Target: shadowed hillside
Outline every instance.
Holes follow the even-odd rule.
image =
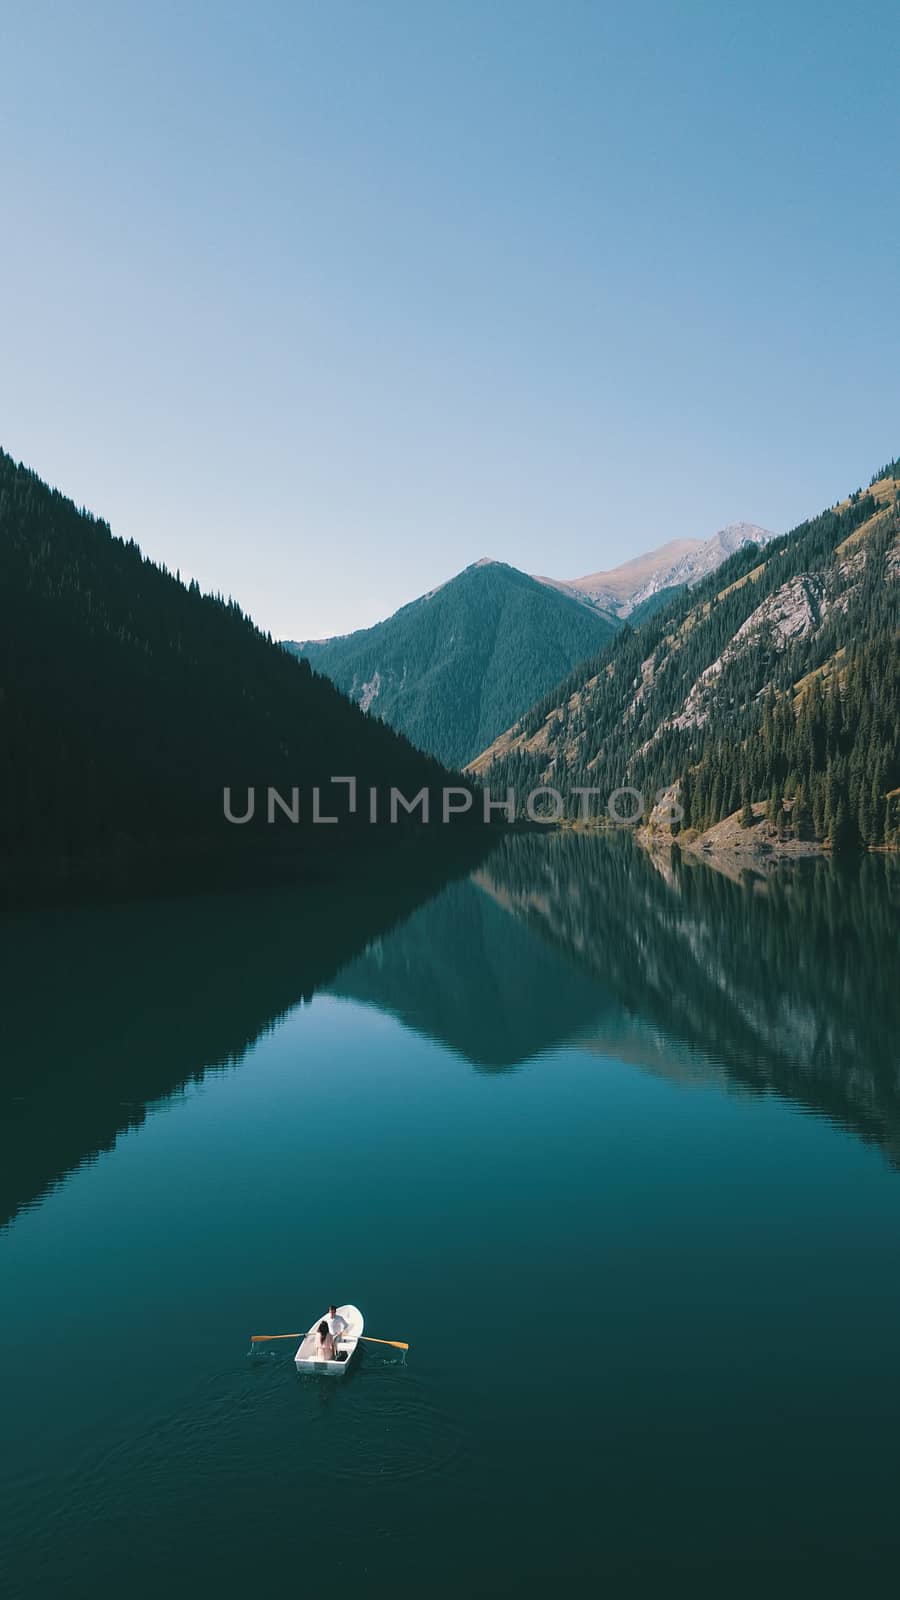
[[[445,781],[444,769],[357,707],[255,627],[234,603],[185,585],[0,451],[0,745],[8,778],[0,790],[0,882],[18,879],[26,892],[37,887],[77,889],[98,877],[153,886],[166,876],[174,887],[200,879],[229,884],[277,842],[279,872],[318,861],[329,830],[318,828],[312,848],[311,789],[338,774],[355,774],[361,789],[395,785],[407,793]],[[233,787],[239,815],[248,786],[301,791],[300,824],[267,829],[263,804],[247,827],[228,826],[223,817],[223,788]],[[372,846],[361,805],[355,817],[345,815],[341,835],[357,833],[361,847]]]

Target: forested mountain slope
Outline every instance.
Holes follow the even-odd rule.
[[[202,594],[195,582],[186,586],[30,472],[0,451],[0,736],[5,778],[0,794],[0,864],[30,860],[59,867],[92,857],[125,856],[151,846],[158,853],[200,844],[231,849],[252,830],[224,823],[223,787],[233,786],[240,810],[245,786],[300,787],[302,825],[310,820],[310,787],[336,774],[354,774],[361,785],[396,785],[408,792],[445,781],[444,770],[383,724],[366,716],[331,685],[258,630],[234,602]]]
[[[575,785],[636,786],[648,797],[677,780],[686,826],[705,827],[754,800],[767,800],[771,817],[787,830],[840,844],[893,842],[900,827],[900,462],[893,462],[877,474],[868,488],[764,547],[742,549],[696,590],[683,592],[638,627],[627,627],[586,666],[572,673],[471,764],[493,787],[512,782],[524,793],[539,779],[565,791]]]
[[[593,654],[614,630],[614,622],[593,609],[503,563],[485,559],[373,627],[323,642],[290,643],[287,647],[326,675],[361,706],[407,735],[417,745],[452,765],[460,765],[474,756],[532,702],[578,662]]]

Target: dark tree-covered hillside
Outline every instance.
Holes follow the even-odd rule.
[[[282,847],[308,831],[311,787],[337,775],[356,775],[361,786],[396,786],[409,793],[447,780],[442,768],[380,722],[367,717],[328,682],[257,629],[234,601],[203,594],[145,558],[136,544],[114,537],[109,528],[0,451],[0,737],[5,781],[0,792],[0,856],[5,864],[33,860],[58,866],[147,850],[238,849],[254,829],[270,843],[260,815],[244,829],[227,825],[223,815],[223,787],[232,786],[238,812],[247,786],[301,789],[301,827],[279,829]],[[318,828],[315,839],[324,844],[328,828]],[[353,827],[362,833],[362,807]]]

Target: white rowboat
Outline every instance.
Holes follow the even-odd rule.
[[[317,1330],[321,1321],[328,1321],[328,1312],[316,1318],[310,1329],[303,1339],[295,1354],[295,1364],[298,1371],[339,1376],[346,1373],[357,1347],[364,1328],[364,1319],[358,1308],[350,1304],[337,1307],[338,1314],[344,1318],[347,1324],[347,1331],[335,1341],[336,1359],[325,1361],[313,1359],[317,1344]]]

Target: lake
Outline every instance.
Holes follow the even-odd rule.
[[[557,1579],[611,1595],[886,1593],[896,1580],[900,1352],[900,862],[871,856],[843,865],[821,859],[753,878],[643,853],[629,837],[509,836],[481,861],[386,886],[376,871],[337,893],[270,892],[30,914],[3,924],[4,1018],[0,1366],[6,1438],[0,1495],[5,1596],[328,1594],[540,1596]],[[303,1330],[330,1299],[360,1304],[369,1334],[410,1342],[409,1355],[371,1344],[342,1381],[297,1375],[290,1340],[249,1356],[251,1333]]]

